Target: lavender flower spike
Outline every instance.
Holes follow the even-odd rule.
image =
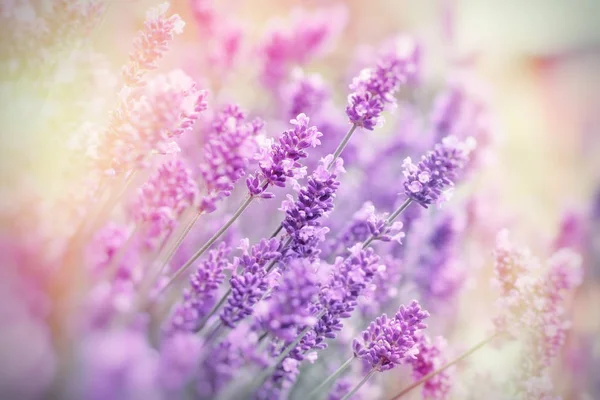
[[[268,262],[279,257],[279,239],[264,240],[264,239],[235,261],[237,269],[241,269],[241,272],[235,274],[230,280],[232,290],[232,294],[229,298],[227,304],[220,315],[221,322],[229,328],[234,328],[239,321],[252,314],[254,310],[253,307],[263,296],[268,288],[267,272],[265,268]]]
[[[263,198],[271,198],[275,196],[271,193],[266,191],[267,187],[272,185],[284,187],[287,179],[295,179],[304,177],[306,174],[306,168],[301,165],[299,160],[307,157],[306,149],[310,147],[315,147],[321,143],[319,139],[322,135],[315,126],[309,126],[309,118],[304,114],[300,114],[289,122],[295,127],[284,132],[277,143],[270,143],[271,145],[262,149],[257,158],[259,161],[259,171],[249,177],[246,181],[247,186],[252,196],[259,196]]]
[[[404,160],[404,174],[406,178],[404,182],[404,191],[408,198],[426,208],[432,204],[444,200],[444,190],[453,186],[454,182],[457,178],[457,173],[466,165],[469,155],[476,145],[474,138],[468,138],[462,142],[453,136],[448,136],[442,140],[442,142],[435,145],[434,150],[424,155],[419,163],[415,165],[409,157]]]
[[[384,314],[371,323],[367,330],[363,331],[361,338],[353,340],[353,349],[355,356],[361,359],[370,368],[380,371],[385,371],[393,368],[397,365],[405,364],[415,358],[418,352],[417,345],[417,332],[428,327],[422,322],[430,316],[427,311],[422,310],[418,302],[414,301],[407,307],[402,305],[394,318],[389,318]]]
[[[374,68],[363,70],[353,81],[349,88],[354,91],[349,96],[346,111],[350,121],[356,126],[362,127],[368,130],[373,130],[381,121],[381,114],[387,106],[395,105],[394,95],[400,85],[408,80],[408,76],[413,73],[416,67],[417,49],[414,41],[409,38],[400,38],[396,50],[382,57]]]

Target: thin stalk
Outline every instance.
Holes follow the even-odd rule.
[[[252,202],[255,198],[255,196],[249,195],[245,201],[240,206],[233,215],[211,238],[178,270],[161,290],[158,294],[161,294],[175,282],[177,281],[179,277],[185,273],[197,259],[203,255],[229,228],[246,209]]]
[[[181,245],[185,238],[191,230],[199,218],[203,214],[199,213],[195,213],[191,220],[185,228],[178,236],[174,243],[170,247],[166,257],[159,257],[159,262],[162,262],[161,272],[163,272],[165,268],[171,260],[174,255]]]
[[[283,224],[279,224],[279,225],[275,231],[271,234],[270,238],[274,238],[275,237],[280,233],[283,228]]]
[[[346,400],[348,399],[352,396],[368,381],[377,370],[376,370],[374,366],[365,377],[348,393],[340,400]]]
[[[357,125],[353,124],[340,143],[336,149],[333,154],[333,158],[327,167],[328,170],[332,167],[337,159],[343,151],[347,145],[349,141],[357,127]]]
[[[140,229],[140,227],[136,226],[130,235],[118,250],[116,254],[112,258],[110,262],[103,275],[103,280],[112,280],[116,274],[120,263],[136,236]]]
[[[217,303],[206,316],[202,319],[197,328],[194,332],[199,332],[202,330],[206,323],[219,309],[227,300],[228,296],[230,295],[232,291],[231,287],[227,289],[227,290],[220,299]]]
[[[320,384],[309,393],[307,397],[309,399],[318,393],[322,388],[326,387],[329,383],[333,381],[347,369],[355,358],[354,354],[353,356],[346,361],[332,374]]]
[[[466,358],[489,343],[500,335],[500,333],[497,333],[482,341],[467,351],[457,358],[438,369],[426,375],[413,383],[388,400],[394,400],[398,399],[435,376]]]
[[[389,216],[385,223],[387,227],[388,226],[395,221],[396,218],[412,203],[412,199],[408,198]],[[362,248],[364,249],[368,247],[373,241],[377,239],[377,236],[373,235],[372,235],[363,243]]]

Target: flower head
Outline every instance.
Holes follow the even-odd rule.
[[[381,122],[381,114],[385,108],[396,105],[394,95],[402,83],[406,82],[409,74],[414,71],[416,63],[417,48],[413,40],[409,38],[403,38],[399,41],[400,45],[390,52],[381,57],[374,68],[365,69],[355,78],[350,86],[352,92],[348,97],[348,105],[346,109],[346,113],[351,123],[372,131]]]
[[[422,333],[417,336],[417,348],[418,352],[415,358],[411,360],[412,374],[415,381],[420,379],[442,367],[447,362],[443,352],[447,345],[445,339],[439,336],[432,341],[426,334]],[[447,369],[435,375],[424,383],[422,391],[424,399],[437,400],[443,400],[447,398],[452,388],[452,379]]]
[[[167,17],[167,12],[169,7],[169,3],[164,3],[148,11],[144,25],[144,29],[140,31],[134,42],[134,49],[130,54],[130,60],[128,64],[123,67],[122,74],[128,86],[138,86],[142,84],[142,78],[145,73],[157,68],[157,62],[163,55],[176,34],[182,33],[185,22],[176,14]]]
[[[215,210],[218,201],[230,195],[236,182],[243,176],[248,165],[257,148],[256,139],[263,127],[263,122],[259,118],[252,121],[246,121],[245,113],[235,104],[231,104],[224,107],[215,117],[212,123],[212,131],[209,135],[204,146],[204,159],[200,169],[202,179],[203,196],[200,201],[199,210],[205,212],[211,212]]]
[[[418,352],[416,347],[417,339],[416,333],[427,327],[423,322],[430,314],[422,310],[418,302],[414,301],[408,307],[402,306],[393,318],[388,318],[386,313],[379,317],[369,325],[368,329],[362,332],[361,338],[353,340],[353,347],[354,355],[362,360],[369,368],[373,368],[379,371],[383,371],[391,369],[398,365],[405,364],[413,360]]]
[[[246,179],[246,183],[249,190],[252,195],[267,198],[271,198],[275,195],[266,191],[267,187],[271,185],[284,187],[287,180],[303,177],[306,173],[299,160],[307,157],[306,149],[310,147],[315,147],[320,144],[319,139],[322,135],[315,126],[309,126],[309,118],[304,114],[300,114],[289,122],[295,127],[285,131],[276,143],[269,143],[268,147],[264,148],[259,159],[259,170],[253,175]]]
[[[433,150],[424,155],[419,163],[415,165],[410,158],[405,159],[404,164],[404,173],[405,177],[404,186],[406,196],[426,208],[430,205],[442,199],[443,191],[453,186],[458,176],[458,172],[463,168],[467,161],[470,153],[475,146],[474,139],[470,138],[462,142],[455,138],[450,136],[443,139],[441,143],[435,145]]]

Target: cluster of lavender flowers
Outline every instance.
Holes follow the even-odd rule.
[[[389,43],[343,90],[348,105],[339,105],[322,75],[306,75],[297,69],[329,53],[344,28],[349,9],[342,4],[294,15],[287,29],[273,27],[253,49],[242,49],[243,29],[211,0],[194,0],[191,8],[210,49],[202,58],[212,67],[161,72],[160,63],[185,25],[181,17],[170,13],[167,2],[149,11],[121,73],[120,90],[85,154],[85,196],[89,200],[74,228],[58,238],[51,229],[54,204],[47,200],[23,222],[10,218],[13,236],[2,230],[0,246],[8,261],[0,280],[9,295],[0,297],[0,319],[10,330],[0,350],[0,392],[12,398],[167,399],[314,399],[400,398],[419,386],[424,399],[448,399],[454,394],[456,363],[479,348],[452,343],[452,322],[470,266],[461,246],[470,232],[466,216],[469,199],[460,198],[441,211],[429,206],[451,201],[450,191],[478,172],[479,143],[490,144],[486,104],[458,86],[443,89],[423,127],[413,120],[414,137],[404,136],[405,115],[416,115],[411,93],[419,84],[422,48],[408,35]],[[499,289],[494,337],[504,336],[527,343],[522,372],[516,379],[516,397],[549,399],[550,364],[567,342],[566,306],[571,292],[582,282],[580,257],[571,246],[574,227],[565,223],[544,270],[531,254],[512,245],[505,232],[499,235],[495,252],[494,286]],[[53,9],[70,28],[55,34],[72,37],[72,30],[85,33],[96,20],[102,0],[87,8],[65,0]],[[255,75],[262,101],[223,102],[233,89],[223,75],[238,68]],[[391,118],[391,138],[374,139],[387,111]],[[401,386],[384,394],[387,377]],[[41,378],[34,388],[27,384],[32,375]],[[453,359],[459,347],[468,351]],[[32,29],[29,22],[16,35]],[[394,108],[404,117],[395,121]],[[37,30],[31,43],[41,41]],[[16,340],[21,333],[28,345]]]

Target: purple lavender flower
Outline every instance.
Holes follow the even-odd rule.
[[[294,203],[291,197],[283,203],[282,207],[286,214],[282,225],[292,240],[286,251],[286,257],[292,253],[294,257],[314,259],[319,254],[318,244],[324,241],[324,235],[329,229],[321,226],[321,218],[333,210],[333,203],[339,184],[337,177],[339,173],[344,172],[342,159],[338,158],[333,169],[329,172],[327,168],[334,155],[329,155],[320,161],[319,165],[313,173],[308,177],[306,186],[302,187],[298,193],[298,198]]]
[[[199,212],[213,212],[216,208],[216,202],[230,195],[237,180],[243,176],[251,158],[257,149],[256,137],[263,128],[263,123],[259,118],[249,122],[245,121],[245,114],[236,104],[230,104],[217,114],[212,123],[212,130],[204,146],[204,161],[200,168],[201,175],[203,179],[202,186],[204,192],[199,205]]]
[[[283,274],[282,281],[274,292],[266,305],[266,310],[257,317],[259,325],[275,338],[287,341],[291,341],[296,338],[299,327],[311,325],[316,322],[316,318],[311,312],[310,306],[316,298],[319,290],[315,268],[305,260],[293,260]]]
[[[168,391],[175,391],[181,389],[192,377],[197,371],[201,354],[202,342],[200,338],[195,334],[191,333],[177,333],[164,341],[161,345],[158,371],[161,387]]]
[[[315,147],[320,144],[319,137],[322,135],[315,126],[309,127],[309,118],[304,114],[300,114],[289,122],[295,127],[285,131],[275,144],[271,142],[268,148],[263,148],[262,154],[258,157],[260,170],[246,179],[246,183],[250,193],[254,196],[259,196],[263,198],[271,198],[275,196],[271,193],[265,191],[269,185],[284,187],[287,179],[294,179],[303,177],[307,174],[305,168],[300,164],[299,160],[307,157],[305,150],[310,147]]]
[[[185,289],[183,293],[183,300],[181,304],[177,305],[167,328],[168,332],[186,331],[190,332],[195,330],[199,322],[211,309],[214,305],[215,296],[218,288],[224,280],[225,276],[224,272],[232,267],[227,259],[230,250],[225,243],[222,242],[217,249],[211,250],[208,255],[207,259],[201,262],[195,272],[190,275],[190,287]]]
[[[198,195],[198,189],[189,169],[185,167],[181,160],[171,160],[160,165],[158,169],[139,190],[138,196],[130,210],[133,217],[146,231],[147,244],[152,247],[175,227],[179,218],[186,209],[195,203]]]
[[[456,213],[447,213],[437,222],[430,236],[421,253],[418,267],[415,272],[415,280],[421,291],[428,296],[438,300],[449,301],[461,286],[464,280],[464,270],[457,259],[456,247],[463,229],[463,222]]]
[[[76,389],[81,392],[77,398],[96,399],[126,399],[137,398],[158,399],[162,397],[158,385],[158,354],[148,343],[143,333],[139,331],[107,331],[93,334],[87,337],[83,344],[82,357],[81,379],[74,380],[80,386]]]
[[[361,208],[354,214],[350,223],[345,229],[340,236],[333,241],[330,245],[329,253],[334,254],[339,251],[353,246],[358,243],[364,243],[370,236],[374,236],[376,240],[384,242],[396,241],[400,243],[405,236],[402,230],[403,224],[399,220],[390,225],[387,224],[387,214],[383,213],[377,213],[374,206],[371,202],[365,202]]]
[[[433,150],[424,155],[419,163],[415,166],[409,156],[404,162],[404,171],[405,179],[404,184],[405,194],[411,199],[426,208],[430,205],[443,199],[442,195],[444,190],[453,186],[454,182],[457,178],[457,174],[467,163],[469,154],[475,146],[474,139],[470,138],[462,142],[458,141],[455,137],[450,136],[443,139],[442,142],[435,145]]]
[[[443,352],[446,346],[446,340],[442,337],[437,336],[433,342],[425,333],[418,335],[417,346],[418,353],[415,358],[410,361],[412,368],[413,379],[418,380],[442,367],[446,362]],[[443,400],[447,398],[452,388],[452,382],[449,371],[447,370],[439,373],[425,382],[422,391],[424,399],[439,400]]]
[[[390,319],[384,314],[371,323],[367,330],[363,331],[360,339],[355,339],[352,345],[355,356],[361,359],[369,368],[373,368],[378,371],[383,371],[391,369],[398,365],[405,364],[414,358],[417,353],[416,345],[417,341],[416,333],[427,327],[423,322],[429,316],[428,312],[422,310],[418,302],[414,301],[407,307],[401,306],[394,318]]]
[[[416,63],[416,46],[413,40],[403,37],[395,50],[381,57],[374,68],[363,70],[353,81],[349,88],[353,91],[349,96],[346,112],[351,123],[372,131],[381,121],[381,114],[386,107],[395,105],[394,95],[401,83],[405,83],[408,79],[408,75],[414,71]]]
[[[283,97],[287,102],[286,107],[287,107],[285,115],[289,118],[293,118],[300,113],[311,114],[318,112],[326,101],[329,100],[330,96],[321,76],[316,74],[306,76],[300,71],[295,74],[293,81],[284,89]]]
[[[223,324],[231,328],[235,327],[237,323],[254,312],[253,306],[263,297],[269,287],[268,283],[266,267],[267,263],[280,257],[279,247],[280,243],[278,239],[274,238],[269,240],[262,240],[243,255],[234,261],[234,269],[240,271],[233,275],[230,281],[232,292],[225,307],[221,313],[220,318]]]

